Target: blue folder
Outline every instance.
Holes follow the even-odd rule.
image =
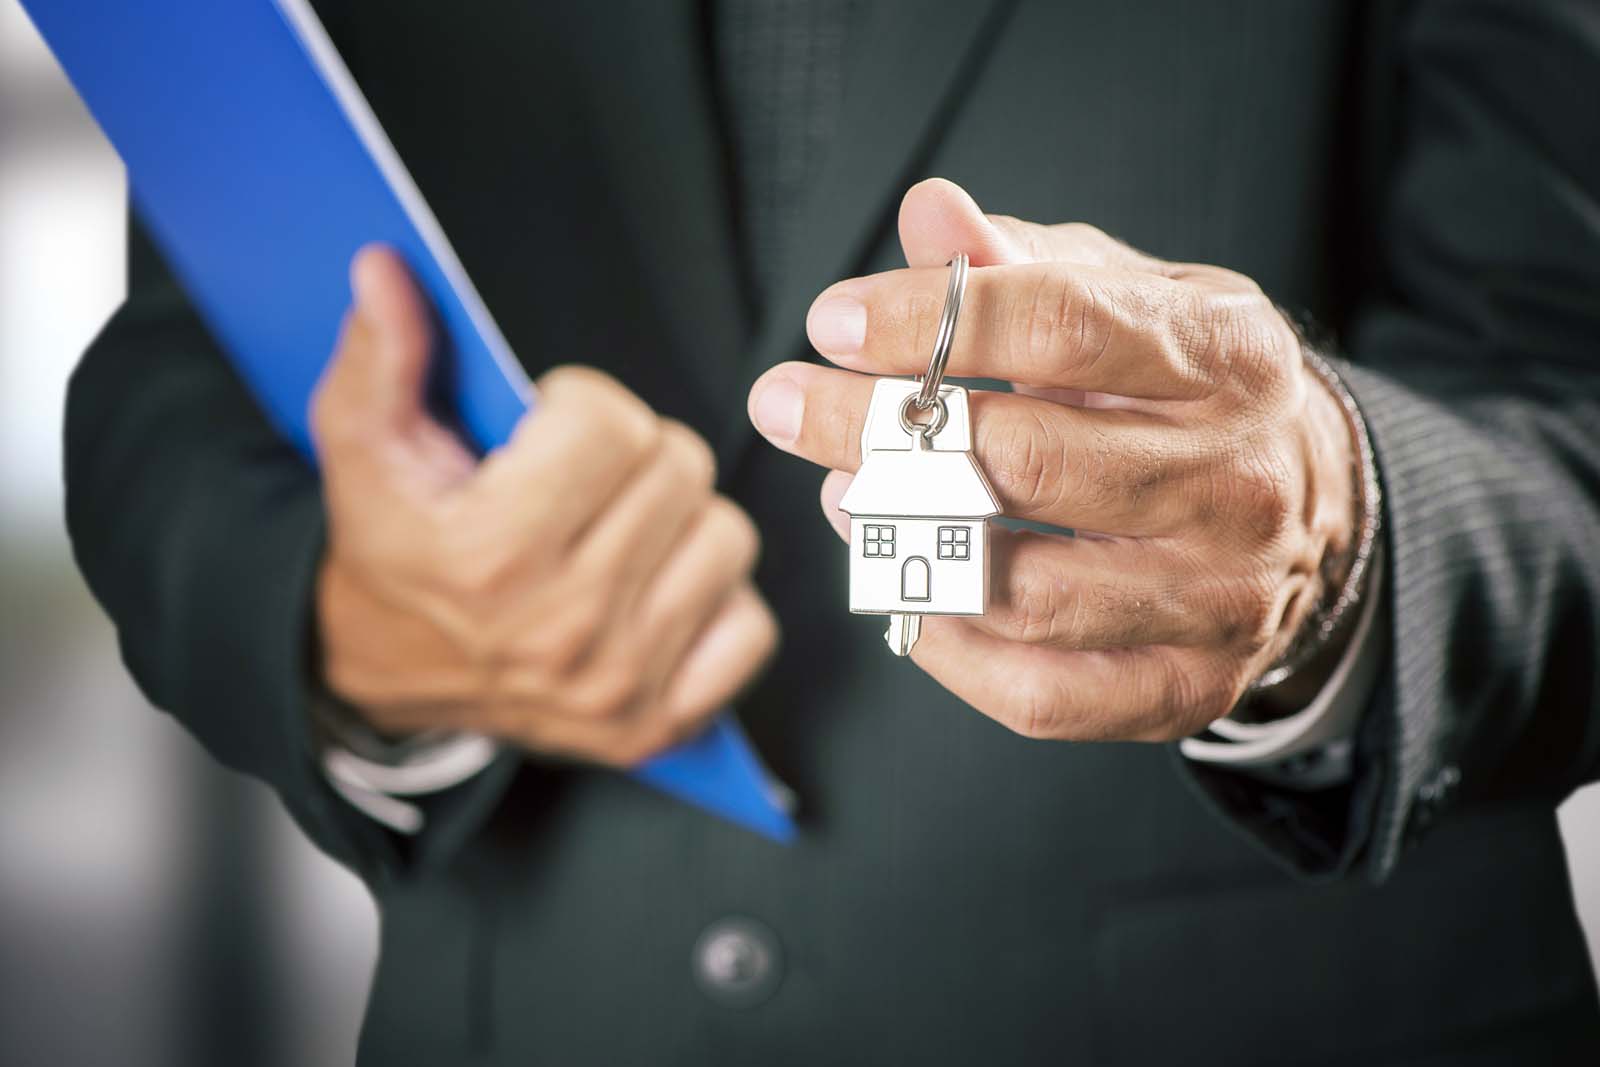
[[[485,451],[503,443],[536,399],[530,383],[306,0],[23,0],[23,5],[127,167],[133,199],[191,298],[274,424],[311,460],[307,402],[334,342],[348,298],[347,266],[360,245],[382,240],[400,251],[437,308],[450,416],[470,444]],[[776,839],[791,839],[795,830],[781,803],[784,790],[770,779],[733,717],[725,714],[699,738],[659,756],[635,771],[636,779]]]

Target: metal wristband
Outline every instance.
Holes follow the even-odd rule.
[[[1353,471],[1358,519],[1353,547],[1344,557],[1336,557],[1323,563],[1324,576],[1336,572],[1348,559],[1348,567],[1335,595],[1325,597],[1309,617],[1284,655],[1249,687],[1253,693],[1280,685],[1324,650],[1361,601],[1380,532],[1382,510],[1381,485],[1368,430],[1355,399],[1331,364],[1304,342],[1301,351],[1306,365],[1339,403],[1355,446]]]
[[[311,693],[311,710],[314,725],[322,743],[341,747],[364,761],[391,767],[401,767],[429,754],[458,736],[447,731],[436,730],[396,737],[384,735],[369,724],[350,706],[329,692],[320,689]]]

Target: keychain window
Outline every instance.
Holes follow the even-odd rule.
[[[938,558],[943,559],[968,560],[970,556],[970,530],[966,527],[941,526],[938,530],[939,543],[938,548]]]
[[[895,527],[891,525],[877,525],[867,524],[864,528],[864,554],[869,557],[891,558],[895,556]]]

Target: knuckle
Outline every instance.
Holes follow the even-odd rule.
[[[1014,733],[1031,740],[1050,740],[1062,735],[1062,706],[1061,695],[1053,679],[1040,674],[1029,678],[1020,684],[1008,708],[1003,724]]]
[[[445,554],[445,565],[443,569],[444,585],[457,601],[466,604],[477,604],[488,599],[505,586],[513,570],[514,556],[498,546],[487,544],[474,544],[471,538],[455,538],[455,543]]]
[[[429,591],[451,595],[452,532],[437,508],[424,506],[407,510],[402,521],[369,521],[370,515],[354,508],[347,516],[341,515],[338,531],[341,536],[348,535],[344,543],[354,546],[351,555],[359,556],[363,567],[373,573],[413,582]]]
[[[1149,640],[1150,626],[1156,608],[1154,599],[1125,584],[1102,581],[1091,584],[1083,597],[1086,635],[1085,644],[1105,648],[1117,648],[1143,645]]]
[[[1208,392],[1220,392],[1228,386],[1233,372],[1232,360],[1240,349],[1240,318],[1235,300],[1222,298],[1211,292],[1186,287],[1173,295],[1174,308],[1169,320],[1177,355],[1192,377]]]
[[[604,603],[598,598],[590,597],[571,601],[535,630],[529,654],[545,672],[558,676],[570,676],[591,659],[593,652],[606,630],[607,614]]]
[[[568,690],[567,701],[573,712],[584,718],[596,721],[609,722],[622,718],[631,708],[637,688],[636,675],[621,670],[608,669],[589,672],[587,676],[571,685]]]
[[[709,490],[716,480],[716,463],[714,451],[703,437],[685,424],[676,420],[664,419],[661,423],[661,450],[667,457],[682,484],[698,489]]]
[[[1197,377],[1213,391],[1234,391],[1258,401],[1279,397],[1288,381],[1280,354],[1299,349],[1292,329],[1270,300],[1257,287],[1249,290],[1192,290],[1185,299],[1190,305],[1181,319],[1189,324],[1179,337],[1180,350]]]
[[[1181,463],[1175,464],[1157,440],[1134,436],[1114,443],[1109,437],[1099,437],[1095,451],[1097,475],[1089,489],[1093,490],[1096,507],[1101,510],[1142,510],[1151,493],[1170,479],[1180,479],[1186,474]]]
[[[706,703],[703,694],[693,691],[682,691],[682,687],[669,687],[670,691],[662,695],[658,712],[673,725],[675,733],[690,733],[700,721],[715,710]]]
[[[738,570],[748,570],[755,562],[760,550],[761,538],[757,526],[745,511],[730,499],[721,495],[714,497],[708,508],[706,520],[718,542],[731,557],[738,562]]]
[[[1124,606],[1122,597],[1102,583],[1066,585],[1053,570],[1017,567],[1014,563],[1010,570],[1005,600],[1007,637],[1025,644],[1053,644],[1072,649],[1081,649],[1104,643],[1099,632],[1108,628],[1123,629],[1117,622],[1119,608]],[[1025,547],[1031,539],[1048,536],[1024,533],[1018,540],[1019,547]],[[1113,636],[1110,643],[1117,643],[1119,639]]]
[[[1219,660],[1207,676],[1207,683],[1197,695],[1194,716],[1189,723],[1183,725],[1183,733],[1176,736],[1185,736],[1193,733],[1210,723],[1229,715],[1234,709],[1243,693],[1246,682],[1236,661],[1230,658],[1226,660]]]
[[[1299,378],[1294,372],[1303,366],[1303,342],[1298,330],[1275,304],[1262,295],[1254,325],[1257,345],[1262,354],[1263,373],[1268,376],[1263,383],[1263,391],[1274,398],[1287,395]]]
[[[663,430],[660,419],[642,402],[630,395],[623,397],[614,397],[597,407],[595,414],[596,428],[603,433],[607,448],[619,455],[636,459],[646,454],[660,443]]]
[[[983,430],[986,436],[993,435],[986,458],[999,482],[1005,486],[1018,507],[1025,512],[1038,513],[1049,511],[1061,501],[1065,488],[1062,476],[1066,453],[1065,443],[1059,429],[1030,404],[1020,409],[1016,418],[992,420]]]
[[[1263,544],[1276,543],[1287,533],[1295,517],[1296,505],[1293,496],[1294,481],[1288,462],[1275,453],[1256,453],[1234,472],[1233,510],[1243,524],[1248,540]]]
[[[1216,267],[1216,277],[1220,283],[1235,290],[1265,299],[1265,294],[1258,282],[1246,275],[1225,267]]]
[[[466,521],[459,512],[430,509],[427,514],[419,517],[414,528],[415,543],[423,555],[423,564],[431,574],[437,587],[461,607],[480,607],[497,596],[515,577],[525,558],[522,546],[504,537],[497,526],[479,521]]]
[[[1275,585],[1265,573],[1232,579],[1224,585],[1220,594],[1223,603],[1220,613],[1220,631],[1225,644],[1240,648],[1250,655],[1254,655],[1272,643],[1276,635],[1279,615]]]
[[[1158,700],[1156,721],[1145,735],[1152,740],[1170,741],[1191,735],[1208,724],[1227,715],[1235,703],[1232,689],[1222,681],[1221,672],[1212,664],[1198,669],[1185,669],[1169,662],[1164,673],[1164,683]]]
[[[1022,580],[1015,583],[1009,593],[1010,609],[1015,638],[1025,643],[1039,644],[1060,642],[1073,645],[1073,638],[1082,628],[1077,625],[1081,609],[1081,597],[1068,597],[1068,604],[1065,608],[1038,583]]]
[[[653,646],[649,641],[636,639],[630,631],[624,630],[614,636],[605,653],[605,670],[619,684],[627,684],[636,689],[643,685],[652,659]]]
[[[548,370],[538,379],[537,387],[551,402],[567,402],[569,398],[589,399],[597,395],[627,393],[626,388],[612,376],[593,367],[580,364],[562,364]]]
[[[497,700],[510,698],[516,684],[510,668],[518,665],[518,657],[514,646],[505,633],[492,626],[457,619],[446,622],[445,627],[476,688]]]
[[[1199,696],[1200,683],[1192,672],[1168,668],[1163,673],[1162,683],[1156,698],[1154,710],[1157,718],[1156,730],[1167,730],[1178,722],[1187,722],[1200,703]]]
[[[1273,302],[1258,290],[1232,298],[1236,308],[1233,342],[1240,357],[1236,360],[1238,377],[1250,396],[1258,400],[1278,400],[1286,396],[1295,379],[1287,372],[1298,364],[1300,347],[1298,335]]]
[[[741,607],[740,614],[742,628],[749,642],[749,675],[754,675],[775,651],[781,638],[781,629],[773,610],[758,593],[748,598]]]
[[[1022,337],[1023,355],[1030,366],[1046,368],[1054,378],[1064,374],[1091,372],[1112,348],[1115,317],[1107,313],[1107,298],[1095,284],[1081,280],[1064,270],[1040,270],[1027,296],[1018,302],[1014,312],[1023,319],[1013,330],[1013,336]]]
[[[662,432],[661,421],[641,399],[610,375],[591,367],[576,365],[565,365],[548,371],[539,381],[539,389],[547,395],[551,404],[582,406],[589,422],[606,436],[607,447],[620,454],[638,456],[657,444]]]
[[[1189,505],[1192,521],[1198,529],[1213,530],[1221,526],[1225,521],[1227,513],[1227,478],[1217,473],[1218,464],[1198,465],[1186,482],[1189,489]]]

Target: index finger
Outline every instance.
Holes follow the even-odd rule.
[[[978,390],[970,393],[974,458],[983,469],[1007,516],[1105,533],[1136,536],[1169,534],[1193,520],[1196,481],[1206,476],[1208,455],[1190,432],[1132,412],[1084,412],[1023,395]],[[785,363],[771,369],[752,387],[749,405],[755,427],[774,445],[827,469],[854,472],[861,464],[860,439],[874,387],[873,378],[805,363]]]
[[[1161,400],[1195,400],[1213,393],[1226,369],[1226,351],[1219,349],[1213,327],[1231,306],[1264,302],[1260,293],[1222,292],[1146,273],[1056,261],[971,268],[947,372],[953,376],[1001,379],[1036,386],[1074,389]],[[821,293],[807,315],[807,335],[820,354],[842,367],[874,374],[908,375],[925,373],[944,303],[949,272],[942,267],[891,271],[838,283]]]

